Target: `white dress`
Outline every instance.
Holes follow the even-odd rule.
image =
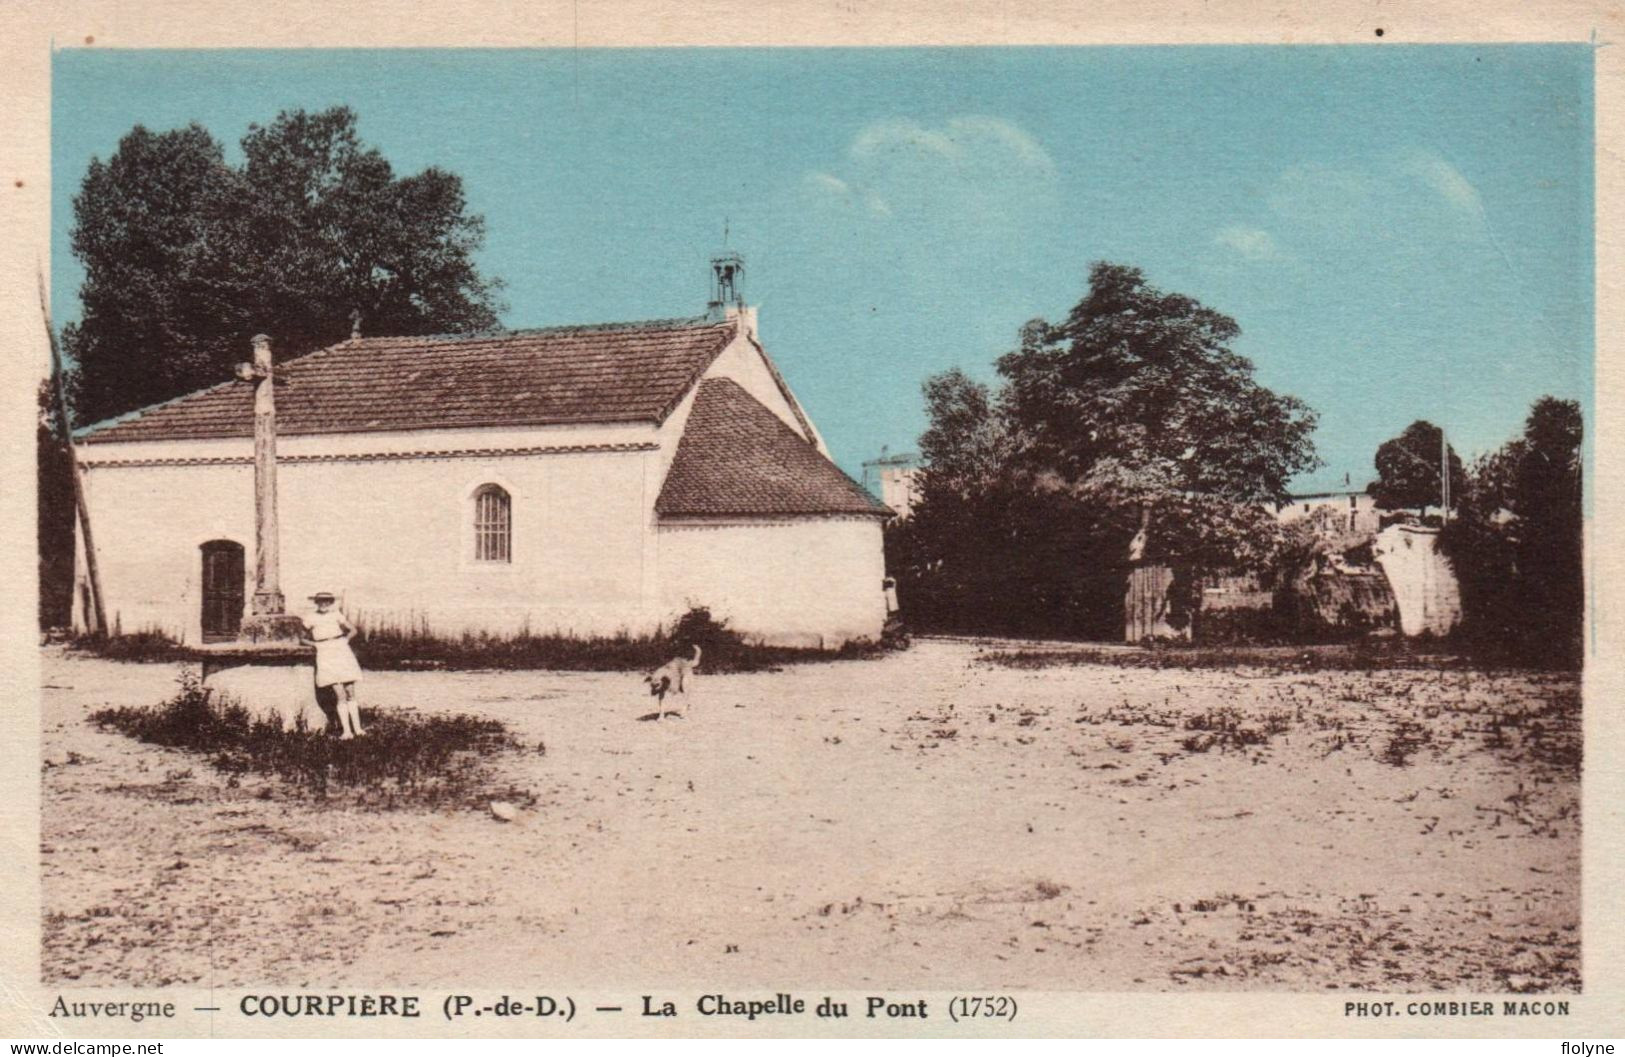
[[[315,685],[321,687],[357,681],[362,674],[358,663],[344,635],[344,620],[336,610],[312,615],[306,621],[307,634],[316,644]]]

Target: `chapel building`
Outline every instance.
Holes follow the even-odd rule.
[[[727,254],[713,260],[713,295],[708,314],[697,318],[434,337],[357,337],[275,366],[281,585],[294,610],[317,590],[331,591],[361,627],[417,628],[452,636],[466,631],[560,633],[586,637],[652,633],[697,604],[756,642],[827,647],[879,636],[886,617],[881,527],[890,512],[833,464],[823,440],[760,342],[755,311],[738,295],[739,259]],[[235,637],[253,591],[255,504],[252,387],[228,382],[80,431],[87,504],[98,524],[97,557],[108,617],[125,631],[155,629],[188,644]],[[82,547],[75,624],[85,625]]]

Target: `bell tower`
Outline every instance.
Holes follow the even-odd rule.
[[[714,318],[723,318],[730,309],[738,310],[745,305],[742,290],[744,264],[742,255],[730,250],[713,254],[710,261],[712,274],[710,299],[708,305],[708,315]]]

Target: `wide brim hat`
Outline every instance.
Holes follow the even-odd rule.
[[[308,597],[310,601],[318,603],[325,601],[332,602],[336,602],[336,596],[329,592],[319,592]]]

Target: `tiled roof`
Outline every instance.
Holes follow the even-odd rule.
[[[509,332],[478,336],[378,337],[354,339],[278,365],[276,397],[279,435],[551,424],[662,421],[734,335],[735,323],[700,319]],[[231,381],[91,427],[82,434],[88,442],[222,438],[252,436],[252,386]]]
[[[710,378],[701,383],[674,460],[656,504],[657,513],[666,518],[717,516],[777,516],[822,514],[843,514],[885,517],[892,514],[810,444],[730,378]]]

